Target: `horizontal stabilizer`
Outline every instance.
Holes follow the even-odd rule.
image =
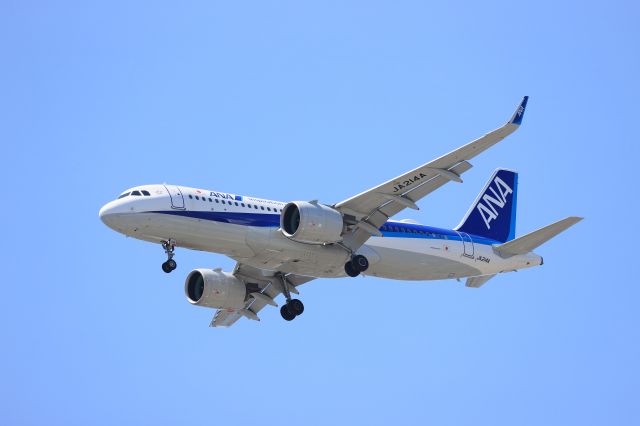
[[[472,277],[468,278],[466,282],[466,287],[477,288],[479,288],[496,275],[497,274],[490,274],[492,275],[487,275]]]
[[[580,217],[569,217],[530,233],[526,235],[500,245],[494,245],[494,249],[501,257],[506,258],[516,255],[525,254],[530,252],[583,219]]]

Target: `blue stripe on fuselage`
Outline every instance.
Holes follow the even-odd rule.
[[[280,214],[253,213],[231,212],[197,211],[177,211],[155,211],[150,213],[157,213],[174,215],[192,218],[240,225],[260,227],[278,227],[280,223]]]
[[[453,230],[438,228],[424,225],[401,223],[403,222],[386,222],[380,229],[384,237],[399,238],[416,238],[425,239],[463,241],[459,233]],[[497,241],[474,235],[469,235],[474,243],[491,245],[499,243]]]
[[[197,219],[206,220],[239,225],[259,227],[280,227],[280,215],[263,213],[234,212],[170,210],[172,211],[154,211],[149,213],[167,214]],[[456,231],[428,226],[415,224],[410,224],[399,222],[387,222],[380,229],[384,237],[391,238],[412,238],[461,241],[461,237]],[[475,244],[498,244],[497,241],[474,235],[470,235]]]

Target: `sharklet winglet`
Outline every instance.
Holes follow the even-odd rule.
[[[524,115],[526,107],[528,100],[529,96],[524,96],[521,102],[518,107],[509,121],[510,124],[517,125],[517,126],[521,125]]]

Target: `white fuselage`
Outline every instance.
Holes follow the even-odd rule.
[[[279,229],[280,211],[286,203],[171,185],[145,185],[127,191],[128,195],[110,202],[101,209],[100,217],[112,229],[135,238],[157,243],[171,239],[180,247],[223,254],[243,263],[265,270],[316,277],[345,277],[344,265],[351,255],[337,244],[328,245],[300,243],[285,237]],[[492,245],[497,242],[453,231],[402,222],[390,221],[381,228],[382,237],[372,237],[357,251],[368,258],[370,265],[365,275],[402,280],[432,280],[493,274],[541,265],[542,259],[538,255],[531,253],[505,259],[495,254]]]

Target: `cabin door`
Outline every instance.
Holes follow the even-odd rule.
[[[185,209],[185,204],[183,195],[181,190],[178,186],[168,185],[164,185],[168,192],[170,196],[172,209],[178,209],[182,210]]]
[[[458,232],[461,238],[463,245],[463,255],[467,257],[473,258],[474,256],[474,244],[469,234],[462,232]]]

